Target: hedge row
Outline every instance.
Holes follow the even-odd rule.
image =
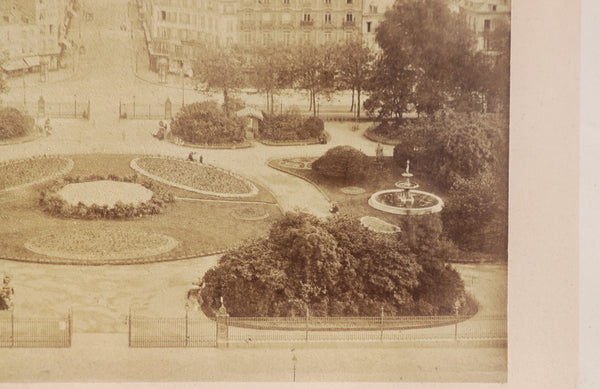
[[[304,119],[298,112],[289,112],[281,115],[270,115],[264,114],[264,120],[260,122],[258,133],[261,139],[277,141],[295,141],[313,139],[320,139],[324,137],[324,122],[319,118],[312,117]]]

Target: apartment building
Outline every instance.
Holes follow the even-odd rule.
[[[179,72],[182,65],[186,71],[191,67],[191,59],[200,53],[204,45],[216,45],[239,44],[250,46],[272,44],[291,45],[309,42],[318,44],[338,42],[349,39],[361,38],[367,29],[373,43],[376,25],[382,20],[386,7],[394,0],[138,0],[138,6],[147,29],[147,40],[153,69],[157,70],[159,63],[168,63],[169,72]],[[365,8],[368,12],[365,18]]]
[[[488,50],[488,46],[486,34],[494,30],[497,24],[501,22],[510,24],[511,12],[511,0],[464,0],[459,6],[459,13],[464,16],[467,23],[470,27],[476,33],[478,50]]]
[[[24,71],[53,70],[58,69],[62,43],[66,29],[67,17],[70,7],[71,1],[67,0],[3,0],[0,7],[0,51],[9,57],[2,66],[4,71],[10,74]]]

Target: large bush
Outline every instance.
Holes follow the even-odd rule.
[[[18,109],[8,107],[0,109],[0,140],[25,136],[27,134],[32,131],[34,124],[34,119],[29,116],[22,114]]]
[[[298,141],[312,139],[316,139],[322,136],[324,131],[324,122],[319,118],[310,118],[304,119],[298,112],[293,111],[278,115],[264,115],[264,120],[260,122],[259,131],[259,136],[264,139],[276,141]]]
[[[177,114],[171,125],[172,134],[187,142],[195,144],[212,144],[242,142],[244,135],[244,124],[243,120],[234,116],[227,116],[217,103],[211,102],[192,103],[183,107]]]
[[[494,182],[493,178],[490,173],[470,179],[457,178],[450,192],[442,213],[444,228],[449,237],[465,250],[483,250],[486,240],[493,238],[486,233],[490,227],[490,223],[495,222],[494,216],[498,211]],[[505,242],[507,230],[503,234]],[[502,239],[496,235],[495,240]]]
[[[231,316],[286,316],[303,315],[307,306],[313,316],[377,316],[383,307],[387,315],[449,314],[454,312],[454,302],[466,300],[464,285],[457,272],[432,258],[423,263],[401,242],[390,236],[369,231],[356,219],[341,216],[323,220],[304,214],[287,214],[272,227],[268,238],[249,242],[229,252],[220,258],[217,266],[207,271],[202,281],[201,295],[205,312],[210,314],[219,308],[221,296]]]
[[[356,181],[364,176],[368,161],[366,155],[362,152],[350,146],[338,146],[328,150],[323,156],[313,162],[312,169],[322,176],[349,181]]]

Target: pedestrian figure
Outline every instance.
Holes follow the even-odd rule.
[[[330,213],[336,214],[339,210],[339,207],[337,203],[338,202],[332,202],[331,205],[330,209]]]
[[[200,155],[198,160],[201,165],[203,162],[203,157],[204,156]]]
[[[192,153],[191,151],[188,155],[188,160],[193,162],[194,160],[194,156],[196,153],[192,151]]]

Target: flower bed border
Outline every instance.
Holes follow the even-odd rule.
[[[144,158],[151,158],[171,160],[175,160],[184,163],[198,165],[198,162],[189,161],[174,157],[158,156],[144,156],[133,159],[130,163],[131,168],[137,172],[147,177],[167,185],[196,193],[213,196],[224,198],[230,197],[243,198],[256,196],[259,192],[258,188],[249,180],[241,176],[227,170],[208,164],[202,164],[205,166],[216,169],[241,181],[250,188],[250,193],[244,193],[240,194],[236,193],[227,193],[207,191],[194,188],[173,182],[161,177],[148,172],[140,167],[137,163],[138,160]]]
[[[15,190],[19,190],[27,187],[36,185],[52,180],[56,179],[68,173],[73,169],[74,165],[74,161],[71,159],[63,156],[57,155],[44,155],[42,156],[36,156],[28,158],[8,160],[0,163],[0,168],[11,163],[15,163],[27,162],[36,159],[48,158],[61,159],[67,162],[67,166],[57,172],[50,175],[31,182],[26,183],[1,189],[0,188],[0,193],[7,192]]]
[[[89,220],[110,219],[127,219],[149,215],[153,215],[161,213],[166,203],[170,203],[174,201],[174,196],[170,193],[158,193],[153,190],[151,182],[138,183],[136,176],[121,177],[112,174],[107,176],[92,175],[83,177],[78,176],[70,180],[57,181],[47,186],[41,193],[40,205],[44,211],[54,216],[59,216],[69,218]],[[150,200],[134,205],[130,203],[123,205],[131,215],[122,215],[118,212],[124,208],[116,205],[112,207],[95,205],[89,206],[80,202],[77,206],[69,203],[57,193],[65,186],[71,184],[99,181],[107,181],[137,183],[154,193]],[[51,207],[50,202],[56,202],[60,205],[54,211]]]

